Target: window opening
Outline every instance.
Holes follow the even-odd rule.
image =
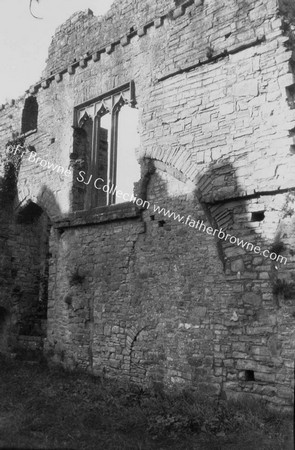
[[[21,133],[24,134],[30,131],[35,130],[37,129],[38,113],[38,105],[36,97],[32,96],[29,96],[25,101],[22,117]]]
[[[140,177],[140,167],[138,163],[139,137],[138,128],[138,111],[135,107],[134,83],[131,82],[100,97],[75,108],[75,120],[78,127],[85,129],[88,141],[87,172],[84,182],[87,186],[85,206],[88,209],[97,206],[102,206],[129,201],[132,197],[134,184]]]

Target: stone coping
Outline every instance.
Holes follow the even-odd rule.
[[[88,225],[104,223],[121,220],[130,219],[135,219],[140,218],[141,214],[141,208],[137,207],[133,202],[127,202],[109,206],[97,207],[90,210],[81,210],[71,213],[64,217],[57,219],[54,224],[54,228],[61,229],[74,227],[81,226],[88,226]]]

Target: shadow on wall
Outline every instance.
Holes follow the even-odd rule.
[[[3,232],[0,239],[1,249],[0,270],[5,276],[0,278],[1,289],[0,294],[0,306],[7,312],[5,317],[10,317],[10,326],[6,326],[7,318],[2,328],[2,348],[8,345],[12,348],[21,346],[36,347],[36,342],[46,335],[49,259],[50,259],[49,244],[51,226],[56,217],[60,216],[60,209],[52,192],[45,186],[41,186],[37,198],[30,199],[29,195],[20,202],[17,193],[17,177],[19,168],[11,163],[0,180],[1,226]],[[20,336],[28,336],[20,340]],[[34,341],[33,337],[40,338]],[[10,339],[6,338],[10,334]]]
[[[234,383],[236,392],[242,385],[246,392],[252,391],[262,395],[266,385],[273,389],[283,373],[288,386],[293,375],[288,372],[288,365],[294,362],[289,356],[295,309],[294,303],[295,295],[293,273],[295,268],[292,245],[295,223],[294,208],[288,209],[287,204],[295,203],[295,195],[290,191],[291,201],[285,193],[263,196],[259,194],[246,195],[245,189],[239,184],[234,166],[226,159],[212,165],[199,175],[195,184],[195,197],[192,207],[181,192],[172,195],[174,181],[168,181],[165,172],[182,182],[187,180],[184,173],[160,161],[146,159],[141,182],[137,187],[140,197],[187,218],[189,213],[191,218],[184,224],[160,214],[153,214],[150,209],[144,212],[147,229],[146,235],[139,235],[130,258],[133,284],[129,292],[130,300],[127,322],[131,331],[128,347],[130,351],[129,374],[133,380],[142,383],[150,376],[158,385],[165,385],[169,379],[188,380],[197,385],[208,380],[227,390]],[[205,243],[215,242],[223,269],[223,275],[212,265],[214,257],[205,250]],[[262,256],[263,250],[288,258],[287,264]],[[199,218],[212,230],[210,238],[204,229],[195,228]],[[285,291],[277,289],[277,283],[282,278],[290,289]],[[109,267],[110,281],[116,276],[115,269]],[[109,316],[110,324],[117,326],[116,318]],[[213,238],[212,231],[216,229],[223,231],[219,238],[217,232]],[[211,331],[215,329],[224,331],[216,335]],[[232,361],[229,367],[223,364],[224,360]],[[221,347],[222,356],[213,346]],[[194,332],[191,341],[186,338]],[[217,290],[222,286],[222,294]]]
[[[269,271],[270,277],[262,276],[256,282],[271,279],[274,288],[281,271],[284,279],[288,278],[295,288],[295,279],[291,279],[291,270],[294,270],[292,237],[294,233],[295,215],[295,190],[285,193],[276,192],[272,195],[262,195],[258,192],[250,195],[245,192],[245,188],[239,185],[235,169],[230,162],[224,160],[211,165],[208,171],[198,178],[196,192],[198,200],[203,207],[212,228],[222,229],[221,238],[216,238],[219,254],[223,262],[226,274],[235,275],[258,270],[260,265],[265,266],[261,272]]]

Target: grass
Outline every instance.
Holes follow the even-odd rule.
[[[152,450],[224,449],[283,450],[291,449],[291,418],[269,411],[262,403],[246,401],[240,402],[217,402],[209,399],[203,395],[186,390],[178,393],[152,393],[133,386],[125,386],[114,381],[106,381],[86,374],[68,373],[60,369],[48,367],[44,364],[34,364],[0,357],[0,448],[55,449]]]

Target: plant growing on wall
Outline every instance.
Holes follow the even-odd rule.
[[[85,275],[81,273],[78,267],[76,267],[72,273],[69,278],[70,286],[80,285],[83,284],[85,277]]]
[[[286,300],[295,299],[295,283],[293,282],[287,282],[286,280],[282,279],[278,279],[274,282],[273,287],[273,294],[277,296],[280,295]]]
[[[13,201],[14,197],[16,193],[17,179],[22,157],[22,149],[25,150],[24,147],[25,138],[17,138],[13,140],[6,143],[6,150],[9,149],[9,152],[4,152],[1,161],[3,169],[3,175],[0,186],[0,196],[2,204],[7,204]],[[20,151],[15,151],[17,147]]]

